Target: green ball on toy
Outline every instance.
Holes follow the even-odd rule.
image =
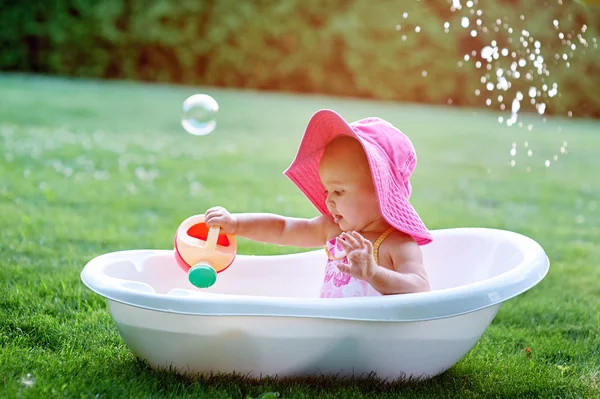
[[[188,278],[191,283],[195,286],[199,288],[207,288],[213,285],[216,281],[217,277],[217,273],[214,268],[209,265],[204,263],[201,263],[194,266],[189,270],[188,274]]]

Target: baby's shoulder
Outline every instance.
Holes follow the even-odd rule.
[[[379,246],[379,255],[381,260],[392,266],[397,262],[410,261],[422,262],[422,253],[420,248],[416,241],[409,235],[403,232],[395,230],[387,236]]]
[[[386,236],[381,245],[381,248],[388,248],[392,250],[400,245],[401,246],[407,245],[410,246],[413,244],[418,247],[418,245],[414,239],[408,234],[398,230],[394,230]]]

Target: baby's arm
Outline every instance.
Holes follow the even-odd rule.
[[[324,216],[319,216],[311,219],[287,217],[275,214],[265,213],[244,213],[233,215],[237,222],[237,235],[257,241],[267,243],[288,246],[293,246],[309,248],[323,246],[329,236],[328,232],[331,228],[332,220],[330,224],[328,218]]]
[[[287,217],[269,213],[247,213],[231,214],[222,207],[216,207],[208,210],[205,215],[207,226],[221,226],[223,232],[233,234],[256,241],[271,244],[309,248],[323,246],[328,239],[337,233],[335,230],[340,228],[333,221],[331,217],[322,215],[311,219]]]
[[[387,244],[392,244],[388,253],[386,259],[380,260],[380,263],[390,264],[391,268],[382,266],[378,266],[372,278],[369,282],[375,290],[383,294],[394,294],[409,293],[429,291],[430,287],[427,274],[423,262],[422,253],[420,248],[417,243],[411,240],[392,240]]]

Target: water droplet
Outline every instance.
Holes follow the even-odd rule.
[[[490,46],[485,46],[481,51],[481,57],[485,59],[492,57],[492,56],[496,50],[495,48]]]
[[[418,33],[422,30],[421,29],[420,26],[416,26],[415,28],[415,32]]]
[[[502,124],[504,119],[502,116],[499,116],[498,119],[498,123]]]
[[[534,125],[530,124],[527,126],[527,130],[529,131],[532,131],[533,130],[533,126]]]
[[[421,74],[423,76],[421,77],[426,77],[427,75],[427,71],[425,70],[423,70]]]
[[[444,24],[444,28],[447,29],[449,28],[450,24],[449,22],[445,22]]]
[[[516,154],[516,148],[512,148],[510,152],[511,156],[515,156]]]
[[[503,90],[505,91],[509,89],[510,85],[507,79],[501,76],[501,77],[498,78],[498,88]]]
[[[538,103],[536,106],[537,109],[539,114],[541,115],[544,114],[546,108],[546,104],[544,103]]]
[[[184,129],[189,133],[195,135],[206,135],[212,132],[216,126],[216,115],[219,108],[218,104],[211,96],[203,94],[197,94],[191,96],[184,101],[182,118],[181,122]]]
[[[461,25],[463,28],[467,28],[469,25],[469,21],[468,17],[462,17],[461,21]]]
[[[513,100],[511,110],[513,114],[517,114],[520,109],[520,103],[518,99],[516,98],[514,99]]]
[[[406,12],[403,13],[403,18],[406,19],[407,19],[408,15],[408,13]]]
[[[531,149],[529,150],[528,150],[527,154],[530,158],[532,156],[533,152]]]
[[[568,111],[567,115],[569,116],[567,117],[572,117],[573,113],[572,115],[572,111]]]
[[[554,26],[557,27],[559,26],[559,22],[556,20],[554,20],[553,23]]]
[[[401,30],[401,26],[398,24],[395,26],[396,30],[396,31],[400,31]]]
[[[516,161],[513,159],[512,161],[511,159],[510,166],[513,167],[516,165]]]
[[[530,87],[529,90],[529,96],[532,97],[536,97],[537,93],[537,91],[535,87]]]
[[[477,35],[477,31],[476,30],[472,30],[471,32],[471,36],[474,37],[478,36]]]
[[[545,166],[548,167],[550,166],[550,161],[548,160],[545,161]]]

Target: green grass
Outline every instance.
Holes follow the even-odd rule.
[[[545,124],[539,116],[523,115],[524,128],[501,126],[495,111],[432,107],[305,96],[111,82],[82,81],[17,75],[0,75],[0,397],[178,397],[245,398],[272,391],[286,398],[438,397],[600,397],[600,248],[600,186],[597,174],[600,169],[600,121],[551,118]],[[481,226],[512,230],[533,237],[546,249],[552,264],[548,276],[533,289],[505,303],[484,336],[466,357],[444,374],[425,382],[385,384],[376,380],[320,378],[250,380],[242,376],[214,376],[192,379],[152,369],[134,357],[122,342],[108,312],[104,299],[85,288],[78,275],[88,260],[105,252],[137,248],[171,248],[174,230],[183,219],[218,203],[234,211],[266,211],[306,217],[316,214],[311,205],[281,173],[291,162],[309,116],[319,108],[334,108],[351,120],[375,114],[392,121],[413,139],[420,160],[413,179],[413,203],[430,229],[466,226]],[[179,124],[181,102],[196,91],[212,94],[221,105],[217,131],[205,137],[188,136]],[[285,253],[301,249],[262,245],[239,239],[239,253]],[[512,142],[517,144],[516,165],[510,166]],[[559,152],[566,140],[567,154]]]

